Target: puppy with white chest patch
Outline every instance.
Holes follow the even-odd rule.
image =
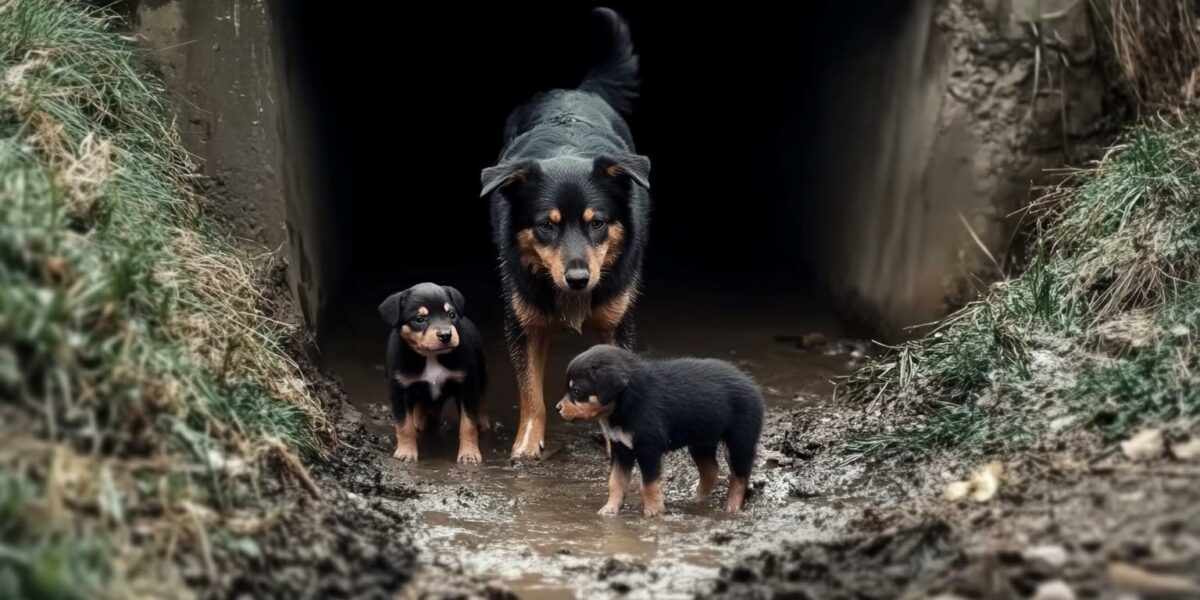
[[[405,462],[415,462],[418,458],[418,435],[431,421],[435,427],[446,399],[455,398],[459,417],[459,447],[457,459],[460,463],[479,463],[482,459],[478,442],[479,432],[488,426],[482,401],[486,378],[482,337],[473,323],[462,314],[465,298],[456,288],[431,283],[422,283],[388,297],[379,306],[380,313],[391,329],[388,341],[386,369],[390,401],[395,422],[396,446],[394,457]]]
[[[715,485],[718,472],[717,446],[724,443],[730,472],[726,511],[735,513],[743,508],[763,420],[764,402],[755,381],[729,363],[720,360],[685,358],[655,360],[642,358],[631,352],[611,345],[597,345],[575,357],[568,367],[568,392],[555,408],[567,420],[598,420],[612,446],[608,501],[598,514],[611,517],[619,512],[635,461],[641,473],[644,516],[659,516],[665,509],[661,487],[662,457],[669,451],[687,447],[699,470],[700,477],[695,500],[705,501]]]

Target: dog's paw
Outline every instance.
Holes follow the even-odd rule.
[[[393,458],[394,458],[406,463],[415,463],[418,459],[418,453],[416,449],[412,448],[407,448],[399,447],[393,454]]]
[[[544,442],[539,440],[535,443],[530,443],[514,445],[511,456],[514,461],[527,460],[540,460],[544,449]]]
[[[481,452],[477,449],[469,449],[467,450],[461,450],[458,455],[457,460],[458,464],[480,464],[482,460]]]
[[[653,518],[661,516],[665,513],[665,506],[660,504],[661,505],[652,505],[644,506],[643,513],[645,518]]]
[[[620,510],[620,505],[605,504],[598,512],[599,515],[605,517],[613,517],[617,516]]]
[[[740,503],[736,504],[727,502],[725,508],[725,512],[731,514],[735,514],[741,511],[743,507]]]

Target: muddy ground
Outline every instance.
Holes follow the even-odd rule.
[[[211,595],[377,597],[455,598],[686,597],[892,598],[896,597],[1037,598],[1200,597],[1200,463],[1165,458],[1134,465],[1119,451],[1117,443],[1078,435],[1021,457],[995,456],[854,460],[845,441],[914,420],[914,415],[854,406],[832,395],[832,380],[859,364],[864,345],[840,340],[834,321],[799,298],[765,298],[731,312],[728,298],[691,299],[685,312],[663,292],[664,301],[643,306],[642,344],[650,354],[720,356],[752,372],[763,387],[770,408],[748,511],[732,518],[721,511],[722,492],[702,506],[689,501],[697,476],[686,454],[671,457],[665,475],[668,516],[649,521],[642,518],[636,480],[620,517],[608,520],[595,514],[605,497],[606,470],[601,439],[592,425],[564,423],[552,415],[544,461],[514,467],[507,458],[516,414],[511,373],[497,332],[486,331],[493,378],[488,395],[497,429],[483,438],[484,464],[457,466],[452,410],[440,433],[423,439],[421,463],[407,466],[390,459],[393,441],[380,368],[381,333],[370,309],[342,325],[343,334],[322,345],[318,359],[329,378],[307,363],[315,391],[327,400],[341,449],[331,461],[314,467],[321,501],[294,487],[275,490],[291,499],[283,516],[255,537],[257,548],[217,546],[216,561],[226,575]],[[986,502],[944,500],[946,483],[966,478],[986,460],[999,460],[1005,467],[998,494]],[[547,378],[548,398],[556,394],[567,359],[591,341],[568,334],[554,340]],[[794,336],[821,331],[827,343],[804,349]]]

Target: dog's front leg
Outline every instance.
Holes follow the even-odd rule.
[[[393,457],[404,462],[416,462],[418,458],[418,432],[423,416],[419,402],[408,392],[406,388],[394,379],[389,379],[388,384],[389,396],[395,427],[396,448]]]
[[[478,392],[471,386],[467,386],[463,390],[458,401],[459,425],[459,447],[457,461],[462,464],[477,464],[483,461],[479,446],[480,417],[481,405]]]
[[[520,403],[520,420],[512,450],[512,458],[540,458],[543,449],[546,421],[546,410],[543,397],[543,379],[546,355],[548,347],[548,333],[545,327],[525,327],[518,338],[509,343],[516,373]]]
[[[416,462],[418,458],[418,421],[420,417],[415,406],[410,406],[403,418],[395,423],[396,448],[393,457],[404,462]]]
[[[632,457],[623,452],[621,456],[615,456],[611,459],[610,474],[608,489],[609,493],[607,503],[597,512],[602,516],[610,517],[618,514],[622,505],[625,493],[629,484],[633,463]]]

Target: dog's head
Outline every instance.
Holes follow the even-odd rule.
[[[465,303],[463,295],[456,288],[429,283],[422,283],[390,296],[380,304],[379,311],[384,320],[392,327],[398,329],[400,336],[412,350],[425,356],[430,356],[449,352],[458,346],[460,341],[458,330],[459,314]]]
[[[522,265],[533,272],[548,275],[556,287],[565,292],[586,293],[595,288],[605,271],[615,264],[622,250],[631,199],[637,186],[648,190],[649,159],[638,155],[627,154],[589,159],[570,156],[505,163],[482,171],[482,197],[495,193],[511,205],[516,243]]]
[[[627,387],[636,367],[636,358],[633,353],[610,345],[597,345],[575,357],[568,366],[568,391],[555,407],[561,416],[568,421],[577,419],[592,420],[606,417],[612,413]]]

